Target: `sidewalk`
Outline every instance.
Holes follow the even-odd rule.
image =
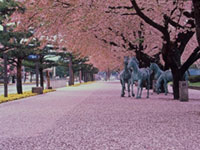
[[[181,102],[174,100],[172,93],[166,96],[163,94],[158,95],[150,93],[150,99],[146,99],[146,90],[143,90],[142,99],[138,99],[126,97],[120,98],[121,87],[119,82],[98,82],[92,84],[77,86],[79,87],[68,87],[59,89],[55,92],[28,98],[22,100],[0,104],[0,150],[107,150],[113,149],[124,150],[200,150],[200,145],[199,141],[200,137],[200,96],[199,91],[193,90],[189,91],[191,99],[189,102]]]

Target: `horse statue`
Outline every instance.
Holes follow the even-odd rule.
[[[150,65],[150,69],[154,74],[154,79],[157,80],[158,80],[158,79],[163,72],[156,63],[151,63]]]
[[[167,71],[163,71],[163,72],[159,77],[156,82],[156,91],[158,95],[160,92],[161,84],[163,80],[164,83],[164,87],[165,95],[167,95],[168,91],[168,82],[172,81],[173,79],[173,78],[172,74],[170,70],[165,70]]]
[[[156,63],[151,63],[150,65],[150,69],[152,70],[154,74],[154,78],[156,81],[156,91],[159,95],[161,87],[161,83],[163,82],[164,83],[163,87],[164,86],[165,95],[167,95],[168,91],[168,82],[172,81],[173,79],[172,74],[170,70],[164,71],[162,71]]]
[[[141,98],[141,96],[143,88],[143,84],[146,83],[147,85],[147,98],[149,98],[149,94],[150,82],[150,69],[148,68],[139,68],[139,64],[138,60],[134,57],[133,57],[129,60],[128,67],[130,69],[132,69],[131,80],[132,94],[133,98],[135,96],[134,92],[133,87],[134,82],[137,81],[138,83],[137,94],[136,98]]]
[[[124,57],[124,69],[120,74],[120,82],[122,86],[121,97],[124,97],[125,93],[125,83],[127,83],[128,89],[128,97],[130,97],[130,91],[131,77],[131,73],[127,66],[128,64],[129,57],[125,56],[127,57]]]
[[[154,78],[157,80],[156,83],[156,92],[159,94],[160,93],[161,83],[164,82],[164,87],[165,95],[167,95],[168,91],[167,85],[169,84],[167,83],[173,81],[173,76],[171,71],[170,70],[162,71],[157,64],[153,63],[151,63],[150,68],[155,74]],[[189,74],[185,73],[183,78],[187,81],[188,79],[188,75]]]

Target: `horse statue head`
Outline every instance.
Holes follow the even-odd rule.
[[[156,71],[156,70],[158,67],[156,63],[151,63],[150,66],[150,70],[155,71]]]
[[[130,69],[135,65],[137,65],[138,67],[139,63],[139,62],[136,57],[133,56],[129,61],[128,66],[129,70]]]
[[[126,65],[128,65],[129,57],[130,56],[124,56],[124,65],[128,66]]]

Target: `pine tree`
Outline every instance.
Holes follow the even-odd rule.
[[[3,56],[4,62],[4,96],[7,97],[8,95],[8,88],[7,84],[8,80],[7,73],[7,56],[6,51],[7,51],[13,48],[12,45],[8,44],[9,38],[10,37],[9,34],[11,33],[7,33],[6,25],[4,24],[4,20],[9,18],[13,13],[14,11],[18,10],[23,12],[24,10],[24,8],[19,5],[21,4],[13,0],[3,0],[1,1],[0,2],[0,26],[3,27],[3,31],[0,32],[0,45],[1,43],[0,54],[4,55]]]
[[[7,58],[9,63],[15,65],[17,69],[17,82],[16,86],[18,95],[23,93],[22,86],[22,64],[23,60],[27,58],[30,54],[34,53],[34,48],[38,46],[34,44],[34,41],[29,42],[25,42],[26,40],[32,36],[33,35],[29,32],[12,32],[12,28],[10,28],[5,35],[5,45],[10,48],[8,52],[7,53]],[[3,56],[1,55],[0,55],[1,57]],[[9,42],[6,42],[7,41]]]

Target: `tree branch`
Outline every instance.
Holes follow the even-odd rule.
[[[124,16],[128,16],[129,15],[130,16],[137,15],[137,13],[124,13],[120,15]]]
[[[192,64],[199,59],[200,59],[200,47],[196,47],[192,54],[190,56],[184,64],[182,65],[181,69],[181,73],[185,73]]]
[[[190,40],[194,34],[194,32],[192,31],[188,31],[188,29],[186,33],[182,32],[178,34],[178,37],[176,42],[178,43],[179,41],[181,43],[179,47],[178,45],[178,48],[180,51],[181,56],[184,51],[187,44]]]
[[[68,8],[72,5],[71,4],[67,2],[63,2],[59,0],[55,0],[59,3],[61,3],[64,8]]]
[[[169,22],[173,27],[178,28],[183,28],[181,29],[185,28],[179,24],[171,19],[170,17],[165,14],[164,17],[165,20],[168,20],[168,24]]]
[[[197,40],[200,47],[200,1],[198,0],[191,0],[193,1],[194,9],[194,13],[196,24],[196,30],[197,34],[196,32]]]
[[[166,28],[158,24],[145,15],[138,6],[135,0],[130,0],[138,15],[139,16],[148,24],[150,25],[165,35],[167,31]]]
[[[113,10],[120,9],[125,9],[129,10],[133,9],[133,7],[127,6],[119,6],[115,7],[109,6],[108,8]]]

